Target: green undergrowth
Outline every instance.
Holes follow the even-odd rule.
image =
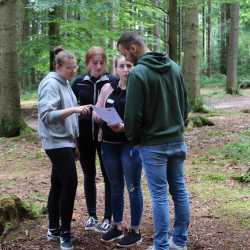
[[[25,107],[28,106],[32,106],[36,105],[37,101],[37,91],[33,90],[29,91],[27,91],[21,94],[21,104],[22,108],[24,105]]]
[[[250,229],[250,170],[248,170],[250,167],[250,128],[237,135],[234,140],[231,141],[223,146],[210,149],[205,153],[194,159],[192,159],[191,166],[187,168],[187,174],[190,178],[195,180],[190,183],[189,190],[199,196],[204,202],[207,201],[214,215],[219,216],[223,222],[224,221]],[[228,132],[218,131],[208,131],[210,137],[220,136],[226,136]]]
[[[7,195],[1,195],[0,198],[0,239],[4,237],[12,230],[17,228],[20,224],[22,222],[25,220],[33,220],[39,218],[44,212],[43,206],[39,204],[34,202],[34,200],[23,200],[18,197],[19,196],[13,195],[9,195],[5,194]]]

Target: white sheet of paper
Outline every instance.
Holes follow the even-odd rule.
[[[107,123],[112,125],[114,124],[118,124],[122,122],[123,122],[121,118],[114,107],[105,108],[103,107],[97,107],[93,106],[93,110],[95,111],[99,118],[106,122]]]

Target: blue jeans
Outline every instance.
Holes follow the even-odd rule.
[[[174,143],[170,143],[162,145],[148,146],[143,146],[139,147],[139,150],[147,179],[149,191],[150,191],[152,201],[154,232],[154,245],[156,250],[165,250],[169,249],[168,238],[168,233],[170,221],[168,199],[168,185],[169,187],[169,191],[174,201],[175,217],[173,231],[173,240],[176,245],[181,246],[185,246],[187,242],[189,221],[190,212],[189,209],[189,197],[185,187],[184,172],[184,162],[186,155],[186,145],[182,142],[178,142]]]
[[[141,219],[143,210],[143,197],[141,189],[141,175],[142,167],[140,158],[139,153],[137,149],[126,144],[122,144],[102,143],[101,150],[102,148],[102,157],[105,169],[110,182],[111,188],[111,204],[113,216],[114,224],[121,224],[123,220],[124,198],[124,176],[126,181],[129,198],[130,202],[131,220],[131,228],[138,228],[140,224]]]

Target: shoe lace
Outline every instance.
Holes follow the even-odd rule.
[[[93,217],[89,217],[88,221],[87,219],[87,224],[91,224],[96,222],[96,219]]]
[[[109,220],[105,219],[102,223],[101,226],[102,228],[107,229],[110,225]]]

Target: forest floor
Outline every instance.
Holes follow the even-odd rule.
[[[186,135],[189,152],[186,164],[186,176],[188,189],[190,193],[191,211],[191,220],[189,236],[188,249],[224,250],[250,250],[250,185],[240,183],[233,178],[245,173],[250,166],[250,151],[249,147],[250,135],[250,114],[245,112],[250,111],[250,90],[245,90],[243,96],[230,97],[226,96],[214,98],[216,92],[207,89],[203,94],[207,105],[212,112],[206,115],[216,126],[188,129]],[[34,204],[34,210],[46,204],[50,181],[50,164],[35,133],[28,133],[17,138],[0,138],[0,194],[16,194],[21,198]],[[22,222],[19,227],[8,234],[0,240],[0,250],[7,250],[22,249],[26,250],[45,249],[59,249],[56,243],[47,242],[46,238],[47,226],[47,219],[45,214],[36,219]],[[84,231],[82,221],[88,217],[84,200],[83,185],[83,176],[78,162],[78,174],[79,178],[72,229],[75,236],[75,249],[95,250],[116,249],[115,244],[103,244],[98,233]],[[143,244],[130,249],[144,250],[152,243],[152,220],[150,200],[145,179],[143,175],[144,203],[144,213],[142,224]],[[30,104],[23,103],[23,113],[30,126],[36,128],[36,108]],[[99,219],[103,215],[103,184],[101,175],[98,168],[97,179],[98,198],[97,204]],[[129,224],[128,205],[126,201],[125,220]],[[170,205],[173,212],[173,206],[171,201]],[[173,220],[173,213],[170,214]]]

